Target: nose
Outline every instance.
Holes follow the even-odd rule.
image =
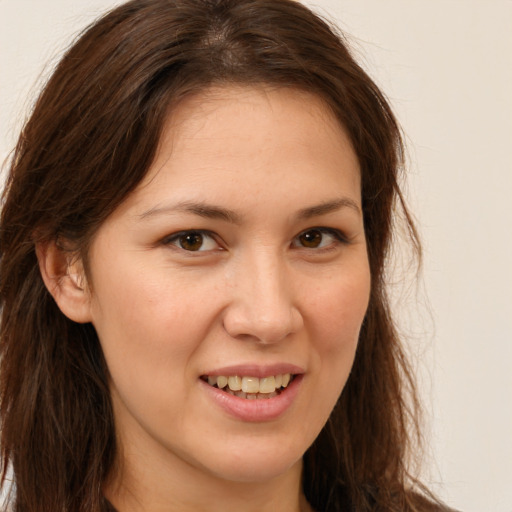
[[[303,318],[298,306],[295,302],[296,297],[294,291],[301,284],[294,281],[284,263],[280,261],[278,257],[264,252],[238,266],[235,275],[231,276],[231,286],[232,294],[229,305],[225,310],[223,319],[225,331],[233,338],[257,341],[264,344],[274,344],[299,331],[303,326]]]

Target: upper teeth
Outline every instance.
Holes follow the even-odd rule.
[[[260,378],[249,376],[208,376],[208,383],[212,386],[218,385],[216,386],[221,389],[228,386],[231,391],[241,391],[247,393],[272,393],[281,387],[286,388],[291,380],[291,374],[287,373],[288,374],[282,374]]]

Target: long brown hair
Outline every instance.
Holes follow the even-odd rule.
[[[141,181],[154,158],[164,120],[184,95],[199,92],[214,84],[261,84],[298,88],[316,94],[326,102],[349,134],[360,164],[364,218],[372,280],[371,297],[351,375],[329,421],[304,457],[303,489],[315,510],[396,511],[427,510],[428,501],[409,489],[416,483],[407,470],[410,428],[418,440],[417,402],[412,378],[389,311],[383,272],[390,245],[395,207],[402,208],[415,243],[414,229],[405,209],[398,184],[403,161],[400,130],[384,96],[351,56],[342,35],[299,3],[289,0],[133,0],[110,12],[87,29],[65,55],[42,92],[16,146],[4,194],[0,230],[1,367],[0,394],[2,468],[4,478],[10,465],[14,476],[13,511],[101,511],[109,507],[102,496],[102,486],[114,466],[116,444],[106,365],[93,325],[74,323],[63,315],[42,282],[34,245],[49,240],[80,252],[86,262],[88,246],[99,226]]]

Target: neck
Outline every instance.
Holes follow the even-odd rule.
[[[152,460],[150,465],[141,464],[142,457],[135,466],[130,464],[125,458],[122,463],[117,465],[117,471],[110,478],[105,488],[105,495],[118,512],[168,512],[172,511],[189,512],[207,511],[212,512],[268,512],[278,510],[282,512],[308,512],[312,510],[303,496],[301,483],[302,461],[299,461],[285,473],[267,481],[251,482],[228,481],[198,470],[185,462],[167,464]]]

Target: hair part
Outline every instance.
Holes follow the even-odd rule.
[[[63,240],[82,257],[87,271],[87,251],[98,228],[144,178],[155,157],[165,120],[182,98],[214,86],[233,85],[291,87],[313,93],[326,102],[348,134],[360,163],[363,211],[372,281],[370,304],[362,329],[352,374],[327,424],[305,456],[303,487],[310,504],[317,510],[426,510],[428,501],[409,491],[410,484],[422,488],[408,473],[406,464],[410,431],[419,432],[417,399],[411,374],[394,326],[385,291],[384,270],[392,235],[394,207],[403,208],[414,244],[418,242],[398,185],[402,164],[402,145],[399,127],[383,94],[352,58],[340,33],[301,4],[290,0],[133,0],[113,10],[87,29],[65,55],[42,92],[16,146],[5,191],[0,226],[0,299],[2,304],[0,398],[3,479],[11,463],[15,480],[14,511],[97,511],[109,509],[101,493],[105,480],[112,474],[117,452],[108,371],[93,325],[74,323],[62,314],[42,281],[35,250],[36,245]]]

